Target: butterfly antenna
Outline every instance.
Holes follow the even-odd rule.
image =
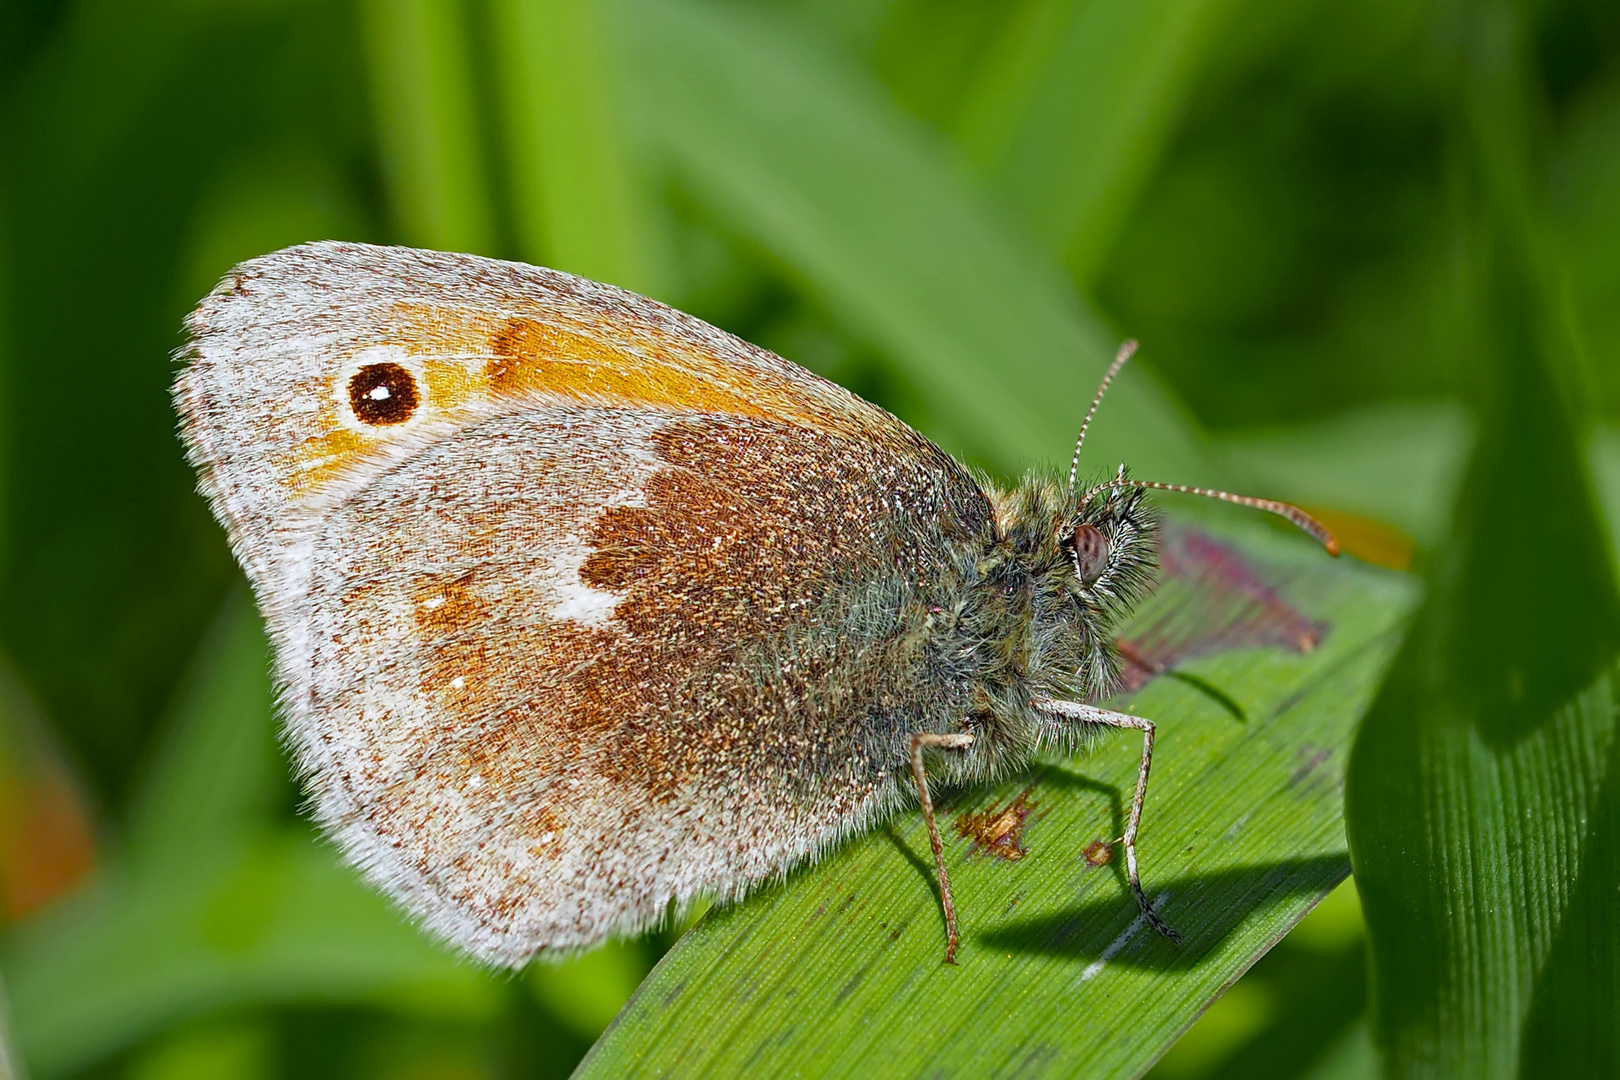
[[[1318,541],[1331,556],[1339,556],[1340,550],[1339,543],[1331,531],[1319,521],[1301,508],[1285,502],[1240,495],[1218,490],[1182,485],[1117,478],[1093,488],[1087,492],[1083,502],[1100,492],[1121,487],[1130,487],[1170,491],[1216,499],[1265,511],[1281,516]]]
[[[1069,477],[1069,490],[1073,490],[1076,480],[1079,458],[1089,426],[1105,393],[1114,377],[1131,358],[1138,348],[1138,343],[1132,338],[1122,343],[1114,360],[1102,379],[1082,424],[1073,455]]]

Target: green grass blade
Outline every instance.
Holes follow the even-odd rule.
[[[951,129],[965,156],[988,173],[994,171],[1018,137],[1038,99],[1051,81],[1054,60],[1068,40],[1066,32],[1077,17],[1078,0],[1032,0],[1013,8],[995,36],[987,44],[970,84],[964,91]]]
[[[1347,790],[1349,833],[1367,922],[1374,982],[1372,1030],[1388,1075],[1396,1077],[1600,1076],[1620,1071],[1620,757],[1620,603],[1610,541],[1597,515],[1581,425],[1586,396],[1575,389],[1566,300],[1538,197],[1537,130],[1524,58],[1532,49],[1522,24],[1504,8],[1479,4],[1454,13],[1459,107],[1467,121],[1463,178],[1475,209],[1467,274],[1470,345],[1481,366],[1485,422],[1427,604],[1356,742]]]
[[[244,593],[227,601],[181,697],[170,739],[133,814],[128,858],[107,867],[91,887],[8,932],[1,957],[11,993],[16,1049],[34,1075],[45,1076],[79,1068],[184,1018],[216,1010],[285,1001],[386,1002],[408,997],[453,1015],[488,1015],[497,990],[486,976],[417,932],[382,897],[341,866],[336,851],[301,828],[276,832],[269,823],[276,761],[271,735],[266,641]]]
[[[202,853],[237,849],[251,831],[261,827],[276,797],[282,765],[273,740],[270,712],[269,656],[261,625],[244,588],[238,588],[225,604],[203,644],[170,718],[167,741],[139,794],[128,821],[128,857],[141,874],[163,874],[194,860]]]
[[[1486,436],[1435,592],[1357,741],[1347,797],[1351,841],[1371,940],[1377,1004],[1374,1031],[1392,1076],[1608,1075],[1620,1064],[1615,1012],[1620,1005],[1620,920],[1612,902],[1620,881],[1620,672],[1611,662],[1620,646],[1620,597],[1615,596],[1610,553],[1593,516],[1568,422],[1534,360],[1512,391],[1513,423]],[[1525,571],[1504,573],[1502,560],[1542,547],[1544,537],[1557,537],[1557,548]],[[1535,513],[1523,513],[1523,495],[1535,491]]]
[[[1084,4],[1045,5],[1044,18],[1029,20],[1029,32],[1045,46],[1038,68],[1030,63],[1031,45],[1010,44],[1003,63],[991,63],[964,112],[958,134],[970,156],[980,161],[1036,237],[1064,256],[1079,281],[1089,282],[1099,269],[1172,129],[1211,39],[1236,6],[1231,0],[1095,0]]]
[[[644,124],[712,215],[766,248],[852,331],[885,350],[907,373],[945,428],[941,441],[1003,469],[1066,458],[1082,415],[1117,341],[1074,297],[1057,266],[1023,245],[1016,232],[962,176],[945,145],[902,114],[870,77],[816,46],[809,29],[748,11],[661,0],[636,0],[621,9]],[[1143,369],[1134,369],[1117,383],[1091,434],[1094,469],[1128,460],[1141,474],[1180,480],[1216,474],[1188,417]]]
[[[401,235],[410,244],[443,250],[494,253],[495,231],[478,127],[464,14],[460,0],[361,0],[359,11],[385,177]]]
[[[1612,663],[1620,644],[1620,596],[1616,596],[1610,552],[1591,507],[1575,439],[1549,380],[1533,354],[1514,362],[1520,375],[1506,392],[1514,417],[1485,438],[1432,600],[1358,739],[1347,798],[1352,841],[1372,945],[1377,1007],[1374,1032],[1393,1076],[1605,1075],[1620,1065],[1615,1013],[1620,1004],[1620,924],[1613,903],[1620,863],[1620,672]],[[1503,573],[1504,561],[1543,547],[1554,536],[1558,546],[1522,573]],[[1526,491],[1535,492],[1535,513],[1522,511]]]
[[[1618,569],[1620,566],[1620,428],[1604,426],[1595,431],[1588,447],[1588,459],[1596,489],[1596,494],[1608,527],[1608,534]]]
[[[437,1015],[482,1018],[498,1009],[496,986],[476,969],[452,956],[408,925],[385,900],[337,865],[337,853],[308,836],[295,833],[261,839],[159,877],[109,874],[99,887],[56,909],[9,940],[3,958],[11,992],[16,1049],[34,1076],[49,1076],[84,1067],[151,1033],[202,1013],[289,1001],[390,1003],[409,998]]]
[[[526,257],[580,275],[632,288],[643,288],[647,270],[634,203],[635,193],[623,149],[608,50],[597,0],[493,0],[491,12],[502,82],[509,158],[521,249]]]
[[[1030,853],[1015,863],[974,855],[953,835],[947,852],[965,936],[958,967],[942,965],[943,933],[921,816],[911,813],[739,905],[710,914],[661,962],[581,1068],[582,1077],[724,1075],[919,1076],[1139,1075],[1228,986],[1348,871],[1339,805],[1345,748],[1394,645],[1407,590],[1396,576],[1327,561],[1306,545],[1268,535],[1245,539],[1244,549],[1304,612],[1332,623],[1324,644],[1309,655],[1255,648],[1192,661],[1186,668],[1242,705],[1244,722],[1187,682],[1157,679],[1127,702],[1130,710],[1161,722],[1142,845],[1146,886],[1188,941],[1178,949],[1142,927],[1116,867],[1090,869],[1080,854],[1091,841],[1119,835],[1120,804],[1133,783],[1139,743],[1108,738],[1093,757],[1049,764],[994,790],[959,793],[952,812],[1011,800],[1027,789],[1035,809],[1024,837]],[[1186,599],[1169,586],[1140,617],[1150,623]]]

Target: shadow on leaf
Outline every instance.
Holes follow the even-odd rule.
[[[1191,968],[1217,947],[1247,917],[1279,898],[1326,891],[1346,876],[1350,867],[1347,856],[1335,855],[1254,865],[1183,878],[1150,889],[1161,915],[1185,937],[1179,947],[1151,931],[1139,916],[1130,897],[1110,890],[1104,896],[1046,916],[1014,922],[976,937],[980,943],[1003,951],[1106,960],[1135,968],[1178,970]]]

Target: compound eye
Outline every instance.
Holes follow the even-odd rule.
[[[1097,528],[1089,524],[1082,524],[1075,529],[1071,541],[1077,573],[1082,583],[1088,586],[1092,584],[1101,576],[1108,557],[1108,541]]]

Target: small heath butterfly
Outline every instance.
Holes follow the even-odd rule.
[[[251,583],[272,637],[284,727],[320,822],[362,872],[435,932],[488,963],[515,966],[546,950],[575,950],[649,927],[701,895],[729,901],[918,800],[928,823],[952,961],[958,930],[928,784],[987,781],[1022,767],[1039,748],[1080,750],[1104,727],[1139,731],[1144,751],[1122,843],[1130,886],[1146,919],[1170,937],[1139,885],[1136,845],[1155,733],[1150,720],[1097,708],[1120,674],[1114,629],[1152,582],[1157,535],[1145,488],[1188,491],[1278,512],[1336,549],[1325,528],[1292,505],[1115,477],[1090,487],[1035,474],[1008,491],[991,487],[891,414],[787,361],[652,300],[562,273],[483,257],[317,242],[240,264],[192,313],[175,394],[188,455]]]

